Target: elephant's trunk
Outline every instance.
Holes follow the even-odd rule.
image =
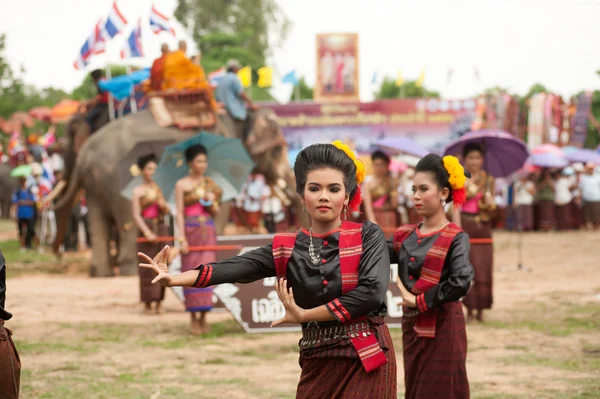
[[[80,187],[80,177],[79,166],[76,164],[68,184],[66,192],[60,198],[58,202],[55,206],[55,215],[57,227],[56,236],[53,246],[53,251],[55,255],[59,255],[60,246],[63,242],[65,237],[75,197],[79,191]]]

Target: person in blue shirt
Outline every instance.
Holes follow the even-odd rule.
[[[35,196],[27,184],[27,179],[24,177],[20,177],[19,180],[20,185],[13,195],[12,202],[16,207],[16,213],[21,247],[22,251],[26,248],[31,248],[32,241],[36,238],[35,234],[36,208]]]
[[[245,140],[250,128],[248,113],[248,109],[255,111],[257,108],[245,91],[240,79],[237,74],[241,67],[240,63],[236,60],[230,60],[227,64],[227,74],[219,82],[215,91],[215,96],[218,101],[224,104],[227,112],[232,119],[237,132],[242,132],[241,136]]]

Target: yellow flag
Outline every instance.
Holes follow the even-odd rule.
[[[262,67],[257,70],[258,76],[258,86],[262,88],[270,87],[272,86],[273,70],[271,67],[263,66],[265,67]]]
[[[252,82],[252,70],[250,66],[247,66],[240,69],[237,74],[240,79],[243,86],[247,87],[251,86]]]
[[[395,82],[395,85],[399,87],[403,85],[404,84],[404,80],[402,76],[402,71],[400,70],[398,70],[397,78]]]
[[[417,87],[421,87],[423,85],[425,77],[425,71],[423,68],[422,70],[419,77],[415,83],[416,88]]]

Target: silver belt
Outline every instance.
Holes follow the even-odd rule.
[[[300,348],[311,348],[316,345],[340,338],[357,338],[370,336],[372,334],[370,324],[366,321],[356,323],[340,325],[332,327],[319,328],[315,322],[309,322],[307,328],[302,330],[302,338],[300,344]]]

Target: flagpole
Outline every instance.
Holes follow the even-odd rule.
[[[137,104],[135,98],[135,90],[134,90],[133,94],[133,98],[130,94],[129,100],[131,113],[136,113],[137,111]],[[128,65],[126,67],[126,72],[129,76],[132,72],[131,67],[132,66]]]
[[[109,118],[111,121],[115,119],[114,111],[114,103],[112,94],[109,91],[108,96],[108,100]],[[111,67],[110,64],[107,64],[106,69],[106,77],[108,80],[112,79]]]

